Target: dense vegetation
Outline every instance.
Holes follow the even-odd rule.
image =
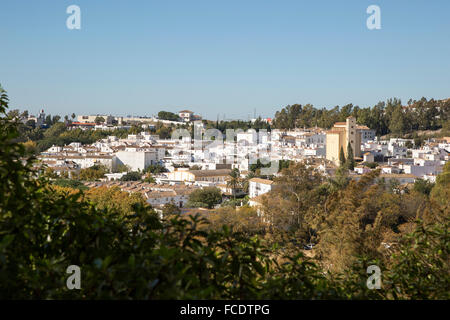
[[[348,116],[354,116],[359,124],[375,129],[378,136],[389,134],[415,139],[415,144],[420,145],[427,136],[417,134],[417,130],[434,130],[443,129],[438,133],[431,133],[431,136],[442,136],[450,134],[450,99],[444,100],[438,100],[422,98],[418,101],[408,101],[408,106],[403,108],[400,100],[393,98],[372,107],[362,108],[349,104],[342,107],[337,106],[331,109],[318,109],[309,104],[304,105],[296,104],[287,106],[276,113],[271,126],[259,117],[254,122],[241,120],[223,121],[211,121],[203,120],[206,129],[219,129],[224,135],[227,129],[257,130],[264,129],[269,131],[273,128],[282,129],[288,129],[317,126],[324,128],[331,128],[335,122],[345,121]],[[45,128],[35,127],[34,121],[21,122],[17,123],[20,134],[17,140],[25,144],[27,152],[35,154],[43,151],[54,145],[61,146],[74,142],[80,142],[84,144],[90,144],[110,135],[114,135],[120,138],[126,138],[128,134],[136,134],[143,131],[142,127],[134,125],[129,129],[118,129],[113,131],[72,129],[67,125],[71,123],[70,117],[66,115],[61,123],[61,117],[48,115],[45,120]],[[174,129],[187,129],[193,138],[194,134],[194,125],[187,124],[168,125],[158,122],[147,130],[163,139],[170,138]],[[177,114],[161,110],[158,114],[159,119],[176,121],[180,120]],[[16,109],[8,112],[8,117],[16,119],[27,119],[28,111],[20,112]],[[99,116],[96,122],[102,122]]]
[[[139,198],[120,206],[129,196],[116,189],[97,189],[85,194],[50,184],[45,177],[35,178],[32,169],[33,158],[26,158],[25,147],[15,141],[19,135],[16,122],[5,115],[9,99],[4,91],[0,91],[0,299],[293,299],[362,298],[385,299],[449,299],[449,211],[450,169],[448,164],[428,196],[424,194],[402,194],[382,183],[372,184],[376,174],[366,176],[358,182],[349,181],[344,177],[329,181],[306,168],[291,165],[283,175],[284,189],[274,199],[266,214],[273,222],[273,227],[268,227],[264,234],[254,224],[257,219],[252,212],[243,213],[244,220],[235,221],[240,217],[220,212],[213,227],[199,217],[186,217],[170,214],[162,220]],[[382,290],[369,290],[366,285],[366,266],[376,263],[383,271]],[[291,240],[313,239],[317,236],[319,257],[313,260],[306,258]],[[74,264],[82,268],[81,290],[67,290],[67,267]],[[396,243],[390,251],[379,251],[376,247],[380,240]],[[222,223],[237,225],[236,230]],[[245,221],[252,221],[251,227]]]
[[[427,100],[425,97],[418,101],[409,100],[407,108],[403,108],[400,99],[389,99],[385,102],[380,102],[373,107],[361,108],[352,104],[348,104],[342,107],[337,106],[331,109],[324,108],[320,109],[314,107],[310,104],[302,105],[296,104],[287,106],[280,111],[276,112],[272,127],[280,129],[288,129],[318,126],[322,128],[331,128],[335,122],[343,122],[347,117],[352,116],[356,118],[358,123],[376,130],[376,134],[380,136],[391,133],[398,135],[402,135],[419,130],[434,130],[442,128],[449,132],[450,130],[450,99],[437,101],[433,99]]]
[[[192,192],[189,197],[188,206],[193,207],[198,207],[207,208],[211,209],[222,201],[222,195],[220,189],[213,187],[206,187],[201,189],[198,189]]]
[[[259,130],[262,129],[270,131],[270,125],[266,122],[261,119],[262,118],[257,118],[254,122],[250,121],[237,120],[225,121],[221,121],[217,120],[216,122],[210,122],[207,124],[207,128],[214,128],[220,130],[224,135],[227,129],[232,129],[234,130],[241,129],[244,131],[251,129]]]
[[[162,111],[158,112],[158,119],[164,120],[177,121],[181,121],[181,120],[177,114],[171,112],[165,111]]]

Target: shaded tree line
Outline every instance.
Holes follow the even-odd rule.
[[[342,106],[336,106],[330,109],[324,108],[316,108],[310,104],[303,105],[297,104],[287,106],[281,110],[276,112],[273,122],[273,127],[279,129],[290,129],[306,127],[312,127],[331,128],[335,122],[344,122],[348,116],[354,116],[357,120],[358,124],[363,125],[376,130],[376,135],[383,135],[391,133],[401,135],[418,130],[434,130],[442,128],[450,131],[450,99],[444,100],[436,100],[423,98],[419,100],[409,100],[407,106],[402,106],[401,100],[394,98],[389,99],[385,102],[380,102],[372,107],[363,108],[349,104]]]

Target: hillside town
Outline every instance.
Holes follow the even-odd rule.
[[[98,182],[84,182],[87,187],[118,186],[124,191],[142,193],[149,204],[156,208],[160,208],[170,203],[182,208],[186,206],[190,193],[199,188],[216,187],[220,189],[224,198],[247,196],[249,206],[258,206],[260,196],[271,191],[276,185],[272,179],[280,174],[279,161],[303,162],[319,171],[326,176],[333,176],[340,163],[342,155],[348,159],[350,148],[354,162],[348,174],[351,178],[357,180],[363,175],[375,169],[381,169],[379,178],[389,183],[394,181],[402,185],[412,185],[418,178],[434,183],[438,174],[442,172],[444,164],[449,160],[450,137],[427,140],[421,147],[415,147],[413,139],[391,138],[385,141],[376,137],[375,130],[357,124],[355,117],[348,117],[345,122],[336,122],[331,129],[311,128],[296,128],[292,130],[273,129],[269,132],[262,130],[237,130],[225,135],[214,129],[206,129],[205,123],[190,111],[185,110],[178,112],[182,123],[192,124],[195,128],[194,138],[188,131],[174,130],[171,138],[163,139],[147,131],[150,121],[145,118],[127,118],[125,122],[141,125],[144,131],[121,138],[112,135],[88,145],[76,141],[64,146],[53,145],[38,156],[41,164],[51,169],[57,176],[71,178],[76,177],[80,170],[100,165],[108,170]],[[77,121],[69,125],[83,128],[83,130],[102,130],[106,128],[123,127],[123,117],[97,116],[78,116]],[[247,178],[254,164],[260,164],[262,176],[250,176],[246,190],[238,186],[231,187],[229,182],[231,170],[238,170],[241,179]],[[152,176],[152,182],[128,182],[120,180],[129,172],[138,172],[143,178],[149,166],[159,166],[164,169]],[[105,124],[95,124],[99,117],[105,120]],[[42,112],[36,119],[43,119]]]

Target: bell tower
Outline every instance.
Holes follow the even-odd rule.
[[[348,156],[347,151],[347,146],[349,142],[351,146],[353,151],[354,156],[358,156],[359,152],[357,151],[359,150],[360,146],[358,145],[357,147],[357,133],[356,120],[355,118],[350,116],[346,120],[346,139],[345,144],[343,147],[346,158]],[[357,149],[358,146],[358,150]]]

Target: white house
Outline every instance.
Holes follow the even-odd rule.
[[[192,120],[194,112],[187,110],[181,110],[183,111],[179,111],[178,116],[185,122],[190,122]]]
[[[272,190],[273,188],[273,184],[274,182],[270,180],[258,178],[253,178],[249,180],[249,197],[252,198],[259,196],[268,192]]]
[[[151,165],[157,163],[157,154],[155,150],[149,151],[134,151],[135,149],[128,148],[124,151],[118,151],[116,154],[119,164],[128,165],[132,171],[142,171]]]

